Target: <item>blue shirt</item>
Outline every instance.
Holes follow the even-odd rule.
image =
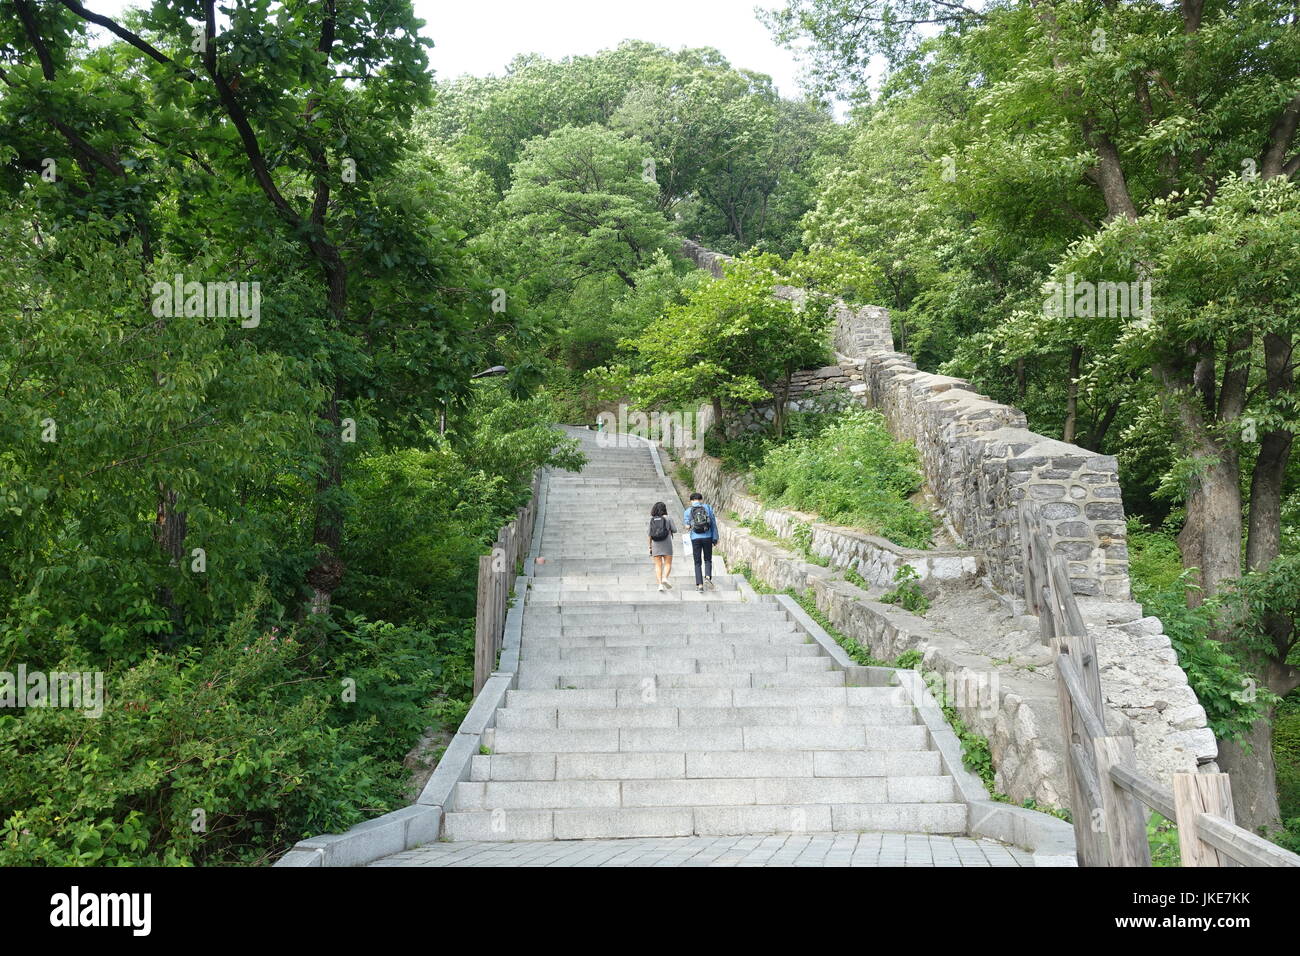
[[[689,529],[692,525],[690,516],[691,508],[698,504],[703,506],[708,512],[709,518],[709,529],[701,532],[691,530],[690,536],[691,540],[704,539],[717,540],[718,533],[715,514],[711,506],[703,502],[693,502],[686,507],[684,514],[684,526]]]

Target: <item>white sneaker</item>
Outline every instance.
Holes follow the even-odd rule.
[[[712,579],[708,578],[706,581],[706,587],[710,590],[716,590],[716,586]]]
[[[672,590],[673,586],[671,582],[667,580],[663,581],[663,586],[667,589]]]
[[[660,592],[665,592],[666,590],[664,583],[660,583],[657,590]]]
[[[698,593],[703,593],[704,589],[704,585],[697,585],[696,589]]]

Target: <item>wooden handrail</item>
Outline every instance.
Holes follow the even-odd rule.
[[[511,590],[519,560],[528,554],[535,528],[537,503],[542,473],[540,469],[534,473],[529,501],[516,511],[516,518],[500,528],[491,552],[479,557],[475,633],[474,679],[473,691],[476,696],[496,666],[503,641],[505,624]]]
[[[1143,776],[1131,767],[1116,766],[1111,768],[1110,777],[1115,784],[1134,796],[1144,804],[1167,819],[1173,821],[1176,816],[1172,791]]]
[[[1248,831],[1221,817],[1202,812],[1196,818],[1195,823],[1200,839],[1241,863],[1248,866],[1294,867],[1300,866],[1300,857],[1269,841]]]
[[[1145,838],[1145,807],[1177,823],[1183,866],[1269,866],[1300,867],[1300,857],[1235,824],[1228,774],[1177,773],[1172,791],[1137,771],[1132,737],[1108,736],[1095,644],[1080,612],[1063,559],[1051,551],[1050,544],[1028,502],[1021,502],[1018,519],[1023,559],[1023,581],[1026,612],[1039,615],[1041,639],[1056,650],[1057,689],[1078,858],[1081,866],[1150,866],[1149,848]]]
[[[1066,654],[1059,654],[1057,658],[1058,677],[1064,682],[1070,695],[1075,714],[1080,720],[1090,741],[1107,736],[1101,715],[1097,714],[1093,708],[1088,695],[1083,688],[1082,677],[1078,672],[1078,665]]]

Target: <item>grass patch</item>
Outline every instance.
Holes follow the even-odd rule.
[[[872,410],[853,410],[832,417],[833,422],[814,435],[796,438],[770,450],[753,472],[753,490],[767,503],[817,514],[826,521],[864,530],[908,547],[928,548],[935,524],[931,515],[915,507],[908,499],[922,488],[923,478],[915,448],[909,443],[896,441],[885,427],[883,416]]]
[[[810,549],[813,531],[812,526],[804,522],[795,522],[792,538],[784,538],[761,518],[738,520],[738,524],[756,536],[788,547],[792,546],[805,561],[823,567],[829,567],[830,563],[829,559],[816,554]],[[734,511],[730,517],[735,518]]]

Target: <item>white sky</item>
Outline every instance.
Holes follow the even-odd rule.
[[[435,42],[429,58],[438,79],[449,79],[467,73],[481,76],[499,73],[519,53],[539,53],[552,59],[592,53],[615,46],[623,39],[647,40],[673,49],[707,46],[717,48],[734,66],[770,74],[778,90],[787,97],[799,95],[798,66],[792,53],[777,46],[754,12],[757,5],[772,9],[784,5],[778,0],[414,0],[416,15],[427,22],[421,33]],[[117,15],[126,7],[139,5],[137,0],[83,0],[87,8],[100,14]]]

